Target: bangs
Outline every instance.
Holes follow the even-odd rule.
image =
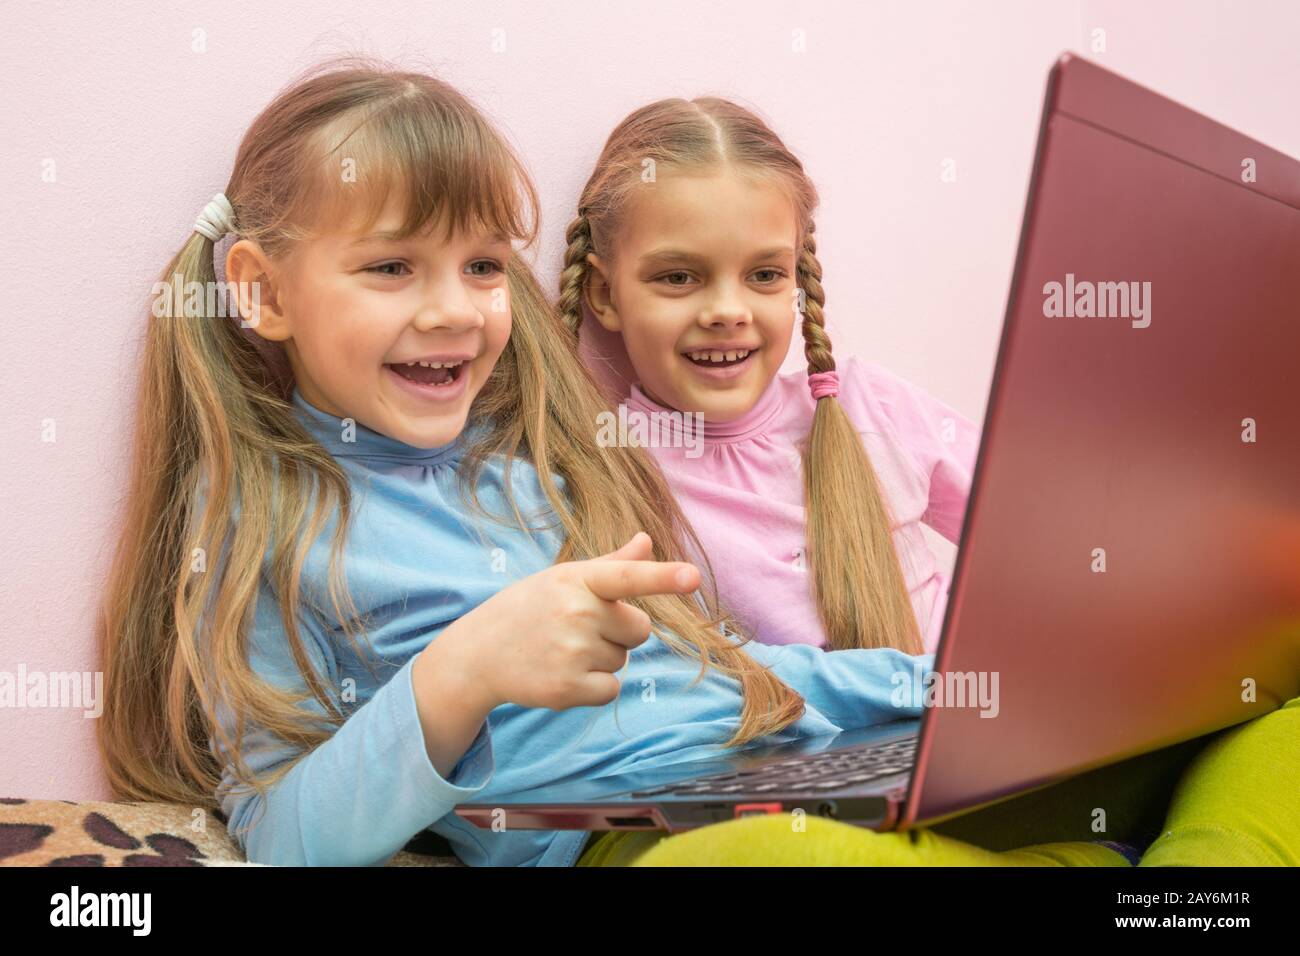
[[[434,101],[413,88],[383,104],[354,111],[323,127],[313,138],[311,167],[297,181],[311,186],[301,198],[304,207],[295,221],[327,228],[354,226],[362,232],[371,231],[394,196],[403,204],[405,214],[393,238],[402,239],[440,229],[444,241],[458,234],[485,232],[533,244],[538,232],[538,201],[530,181],[512,150],[480,116],[459,104]]]

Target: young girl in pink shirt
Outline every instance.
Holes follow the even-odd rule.
[[[638,420],[704,550],[698,562],[712,567],[720,599],[759,641],[839,649],[856,647],[935,648],[944,615],[947,583],[922,539],[922,521],[955,543],[960,533],[979,439],[978,428],[952,408],[869,361],[836,361],[824,324],[822,274],[813,237],[817,192],[799,161],[756,115],[723,99],[657,101],[632,113],[611,133],[569,228],[559,307],[575,334],[588,307],[602,327],[621,336],[637,380],[627,400],[628,435]],[[1019,828],[980,813],[909,833],[876,833],[813,817],[805,835],[784,813],[736,820],[665,839],[661,833],[611,832],[592,843],[579,865],[680,865],[699,860],[740,865],[776,862],[863,865],[1113,865],[1296,864],[1300,850],[1300,815],[1292,798],[1300,773],[1294,742],[1300,722],[1300,697],[1274,712],[1207,739],[1188,766],[1184,752],[1170,747],[1127,769],[1123,790],[1135,806],[1167,811],[1159,836],[1135,825],[1114,840],[1083,842],[1093,832],[1079,807],[1109,806],[1123,817],[1114,795],[1083,774],[1054,791],[1057,808],[1045,814],[1068,842],[1024,846]],[[808,373],[779,374],[797,322],[803,339]],[[1172,796],[1160,774],[1186,765]],[[962,841],[963,833],[1002,849],[998,853]]]
[[[571,223],[559,305],[571,329],[578,331],[586,306],[604,328],[621,335],[637,378],[626,401],[629,420],[669,422],[669,412],[687,412],[671,424],[671,440],[651,448],[699,537],[724,602],[756,640],[777,644],[807,643],[829,649],[890,646],[912,653],[935,650],[942,626],[949,582],[923,538],[922,522],[956,544],[960,533],[979,440],[979,428],[956,410],[872,362],[850,358],[837,363],[825,326],[823,290],[814,234],[817,191],[798,160],[757,116],[725,99],[664,100],[635,111],[613,131],[580,200],[578,217]],[[780,374],[797,320],[809,370]]]

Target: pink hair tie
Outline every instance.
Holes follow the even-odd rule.
[[[839,383],[837,371],[833,370],[824,372],[808,374],[808,381],[812,396],[815,401],[828,396],[833,397],[838,395]]]

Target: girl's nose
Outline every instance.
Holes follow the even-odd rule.
[[[718,299],[711,303],[700,313],[698,321],[704,328],[725,328],[752,323],[752,313],[738,298],[728,297],[724,299]]]
[[[418,310],[413,324],[422,331],[441,328],[450,331],[462,331],[484,326],[485,318],[473,299],[468,295],[461,281],[457,280],[440,283],[432,288]]]
[[[741,290],[732,285],[720,285],[714,296],[705,305],[699,316],[699,322],[705,329],[731,328],[732,325],[747,325],[754,319],[745,303],[745,299],[741,294]]]

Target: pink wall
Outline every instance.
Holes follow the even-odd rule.
[[[0,671],[89,671],[95,667],[91,630],[128,448],[129,402],[149,288],[205,202],[225,184],[237,142],[251,118],[292,74],[327,55],[359,50],[433,69],[465,90],[507,129],[532,167],[545,202],[539,269],[552,286],[575,197],[609,129],[632,107],[666,95],[726,94],[758,108],[804,159],[824,198],[818,225],[831,331],[837,353],[855,352],[879,361],[981,420],[1022,211],[1046,70],[1059,52],[1072,49],[1292,155],[1300,154],[1300,113],[1291,94],[1300,89],[1300,9],[1288,2],[1211,2],[791,3],[751,0],[724,5],[665,0],[649,5],[594,2],[356,3],[295,1],[272,4],[20,4],[9,12],[0,47],[6,69],[0,144],[0,285],[6,305],[2,464],[7,539],[0,560],[6,611],[0,633]],[[106,798],[89,721],[75,709],[0,708],[0,796]],[[956,160],[957,182],[939,179],[944,159]],[[1106,51],[1092,53],[1093,28],[1105,29]],[[796,29],[806,34],[806,53],[791,51]],[[493,29],[504,30],[505,51],[493,52]],[[56,441],[41,440],[48,419]]]

